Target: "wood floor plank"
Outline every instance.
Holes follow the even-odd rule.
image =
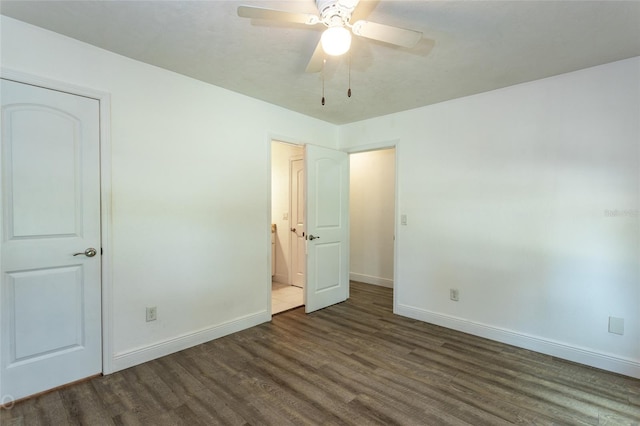
[[[61,399],[65,408],[66,407],[68,424],[79,425],[108,425],[113,424],[100,396],[95,391],[90,382],[84,382],[69,387],[63,388],[60,392]]]
[[[209,425],[214,425],[237,426],[246,425],[247,421],[229,405],[224,401],[216,396],[217,395],[206,388],[189,398],[186,403],[194,414],[199,418],[202,423]]]
[[[0,425],[4,426],[9,425],[32,425],[36,426],[52,424],[59,422],[63,424],[71,424],[67,415],[67,411],[59,393],[53,392],[42,395],[35,401],[31,404],[17,403],[10,411],[15,415],[12,419],[8,419],[6,424],[3,421],[2,410],[0,410]]]
[[[300,308],[275,316],[272,321],[141,365],[19,402],[11,409],[0,410],[0,425],[231,425],[431,425],[640,425],[640,380],[615,374],[426,323],[393,315],[393,289],[352,282],[349,301],[307,315]]]

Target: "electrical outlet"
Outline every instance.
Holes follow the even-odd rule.
[[[459,301],[459,293],[458,289],[450,289],[450,299],[453,301]]]
[[[146,310],[146,321],[148,322],[157,320],[157,308],[155,307],[147,307]]]

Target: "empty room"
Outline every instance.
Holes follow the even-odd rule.
[[[0,424],[223,424],[369,424],[434,425],[563,424],[621,425],[640,424],[640,1],[367,1],[363,0],[129,1],[0,1],[1,148],[0,153]],[[276,304],[275,288],[296,293],[294,305]]]

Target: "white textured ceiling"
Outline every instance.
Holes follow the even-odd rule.
[[[366,39],[355,39],[352,49],[351,98],[346,97],[349,75],[346,57],[329,60],[325,71],[325,107],[320,103],[322,86],[320,74],[305,74],[305,67],[322,33],[303,25],[289,26],[249,20],[236,15],[236,8],[242,4],[309,13],[316,13],[314,0],[266,1],[4,1],[0,1],[0,13],[74,38],[114,52],[333,123],[341,124],[400,111],[640,55],[640,1],[361,1],[356,12],[358,18],[423,31],[424,37],[415,49],[396,48]]]

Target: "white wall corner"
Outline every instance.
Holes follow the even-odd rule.
[[[519,333],[433,312],[403,304],[397,304],[394,308],[395,314],[418,320],[507,344],[589,366],[640,379],[640,362],[636,360],[631,360],[568,345],[563,343]]]

